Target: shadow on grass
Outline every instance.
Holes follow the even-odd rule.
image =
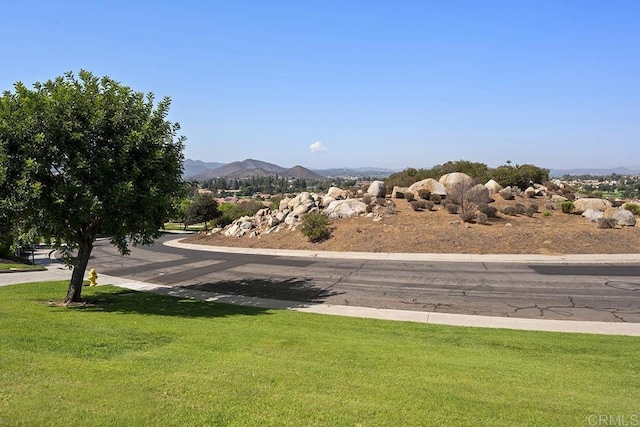
[[[293,278],[280,280],[261,278],[263,279],[243,279],[231,281],[223,281],[189,286],[184,288],[221,294],[226,294],[257,298],[261,298],[292,302],[292,304],[285,304],[289,308],[321,303],[330,297],[342,294],[345,292],[337,292],[330,289],[330,287],[320,287],[313,284],[311,279],[299,279]]]
[[[191,318],[198,317],[225,317],[237,315],[251,316],[255,315],[268,314],[269,309],[262,307],[250,307],[216,303],[180,297],[179,295],[160,295],[152,293],[134,291],[126,289],[112,288],[90,292],[85,292],[83,298],[86,304],[69,309],[87,312],[96,312],[171,316]]]

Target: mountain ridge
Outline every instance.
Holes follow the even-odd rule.
[[[297,165],[291,168],[285,168],[275,164],[253,159],[244,159],[246,160],[232,162],[215,168],[211,168],[192,175],[187,175],[186,170],[184,175],[186,179],[205,180],[220,177],[241,179],[245,179],[254,176],[276,176],[291,178],[322,180],[326,179],[326,177],[310,170],[310,169]]]

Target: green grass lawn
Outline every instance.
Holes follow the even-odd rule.
[[[38,265],[25,264],[17,263],[0,263],[0,272],[20,271],[29,270],[40,271],[45,270],[45,267]]]
[[[640,409],[640,342],[639,338],[467,328],[328,316],[209,303],[128,291],[109,286],[83,289],[89,304],[78,308],[51,306],[49,300],[62,300],[67,283],[59,282],[0,287],[0,425],[143,425],[326,426],[505,425],[588,425],[589,415],[634,416]]]
[[[180,223],[169,222],[164,224],[164,229],[173,231],[177,230],[181,231],[200,231],[204,230],[204,223],[187,226],[186,230],[185,229],[184,224]]]

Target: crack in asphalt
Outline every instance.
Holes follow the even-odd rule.
[[[593,307],[586,305],[577,305],[572,297],[569,296],[569,305],[565,306],[556,305],[544,306],[539,306],[538,304],[534,304],[531,306],[520,307],[512,304],[505,304],[508,306],[514,308],[513,313],[516,313],[522,310],[538,310],[539,314],[539,317],[544,317],[546,312],[554,313],[566,317],[573,317],[574,313],[563,310],[566,309],[582,309],[608,313],[612,315],[616,319],[622,322],[628,323],[628,320],[623,317],[623,315],[636,315],[640,314],[640,311],[629,311],[620,308],[606,307]]]
[[[451,309],[454,307],[450,304],[438,303],[431,303],[421,302],[416,299],[414,299],[410,302],[406,301],[399,301],[400,303],[410,305],[419,305],[423,308],[431,308],[432,313],[433,312],[437,312],[439,308],[446,308]]]

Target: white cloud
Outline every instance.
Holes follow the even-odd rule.
[[[328,149],[319,141],[313,142],[310,146],[311,153],[314,153],[322,151],[326,151]]]

